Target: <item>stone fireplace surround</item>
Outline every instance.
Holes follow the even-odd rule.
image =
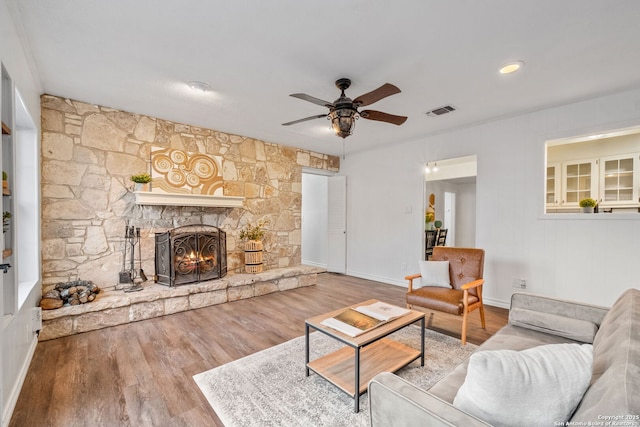
[[[303,167],[335,172],[339,171],[339,158],[251,138],[169,121],[50,95],[43,95],[41,99],[42,113],[41,181],[42,187],[42,288],[72,279],[91,280],[103,289],[115,283],[122,264],[123,231],[128,223],[141,229],[142,269],[148,274],[154,271],[154,234],[185,225],[202,223],[218,227],[227,233],[228,271],[236,271],[244,266],[244,254],[238,233],[247,224],[263,219],[271,221],[265,241],[265,267],[271,270],[301,265],[301,184]],[[237,202],[231,206],[213,207],[183,203],[177,205],[141,200],[132,191],[131,175],[149,171],[152,147],[164,147],[220,157],[224,197]]]
[[[278,291],[314,284],[318,269],[301,266],[301,193],[302,167],[339,172],[339,158],[257,139],[189,125],[45,94],[41,98],[42,138],[41,155],[42,279],[43,289],[73,279],[90,280],[104,290],[93,303],[44,312],[40,339],[44,340]],[[122,266],[123,231],[128,223],[141,228],[142,268],[148,276],[154,275],[154,233],[190,224],[211,224],[227,232],[227,262],[229,274],[223,279],[171,288],[146,282],[143,291],[128,294],[114,289]],[[170,204],[144,200],[132,191],[131,175],[148,171],[152,147],[168,147],[191,153],[201,153],[221,158],[224,197],[233,204],[215,207],[191,203]],[[244,263],[244,254],[238,235],[243,226],[267,218],[271,224],[264,241],[266,272],[254,275],[238,274]]]

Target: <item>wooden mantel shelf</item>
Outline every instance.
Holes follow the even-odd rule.
[[[152,192],[134,191],[136,204],[141,205],[156,205],[179,206],[225,207],[243,207],[244,197],[232,196],[220,196],[189,194],[179,194]]]

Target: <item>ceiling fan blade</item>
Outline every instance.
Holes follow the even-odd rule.
[[[387,83],[378,88],[370,92],[360,96],[356,98],[353,102],[362,106],[366,106],[376,102],[384,98],[401,92],[399,88],[394,85]]]
[[[316,115],[293,121],[281,124],[284,126],[288,126],[294,124],[319,118],[323,118],[327,116],[327,114],[323,114],[319,115]]]
[[[331,102],[320,99],[306,94],[301,93],[297,93],[295,94],[291,94],[290,96],[311,102],[315,104],[323,106],[330,107],[334,106],[335,105]]]
[[[399,116],[373,110],[364,110],[359,113],[361,118],[372,120],[380,121],[390,123],[397,125],[401,125],[407,120],[407,116]]]

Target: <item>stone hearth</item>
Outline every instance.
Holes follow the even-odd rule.
[[[316,284],[317,274],[324,272],[322,268],[301,265],[296,267],[279,268],[256,274],[229,274],[225,278],[169,288],[155,283],[145,284],[142,291],[129,293],[119,290],[102,290],[92,303],[43,311],[43,326],[38,339],[43,341],[123,324],[162,316],[223,303]]]

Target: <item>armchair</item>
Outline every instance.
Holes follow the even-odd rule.
[[[479,309],[482,328],[486,328],[482,297],[483,279],[484,249],[437,246],[433,248],[432,261],[449,261],[449,271],[450,287],[432,286],[426,286],[418,287],[419,283],[414,284],[414,280],[421,278],[421,274],[408,275],[404,278],[409,281],[406,297],[407,307],[412,308],[416,306],[457,315],[463,315],[461,339],[462,346],[466,344],[467,321],[469,312]]]

